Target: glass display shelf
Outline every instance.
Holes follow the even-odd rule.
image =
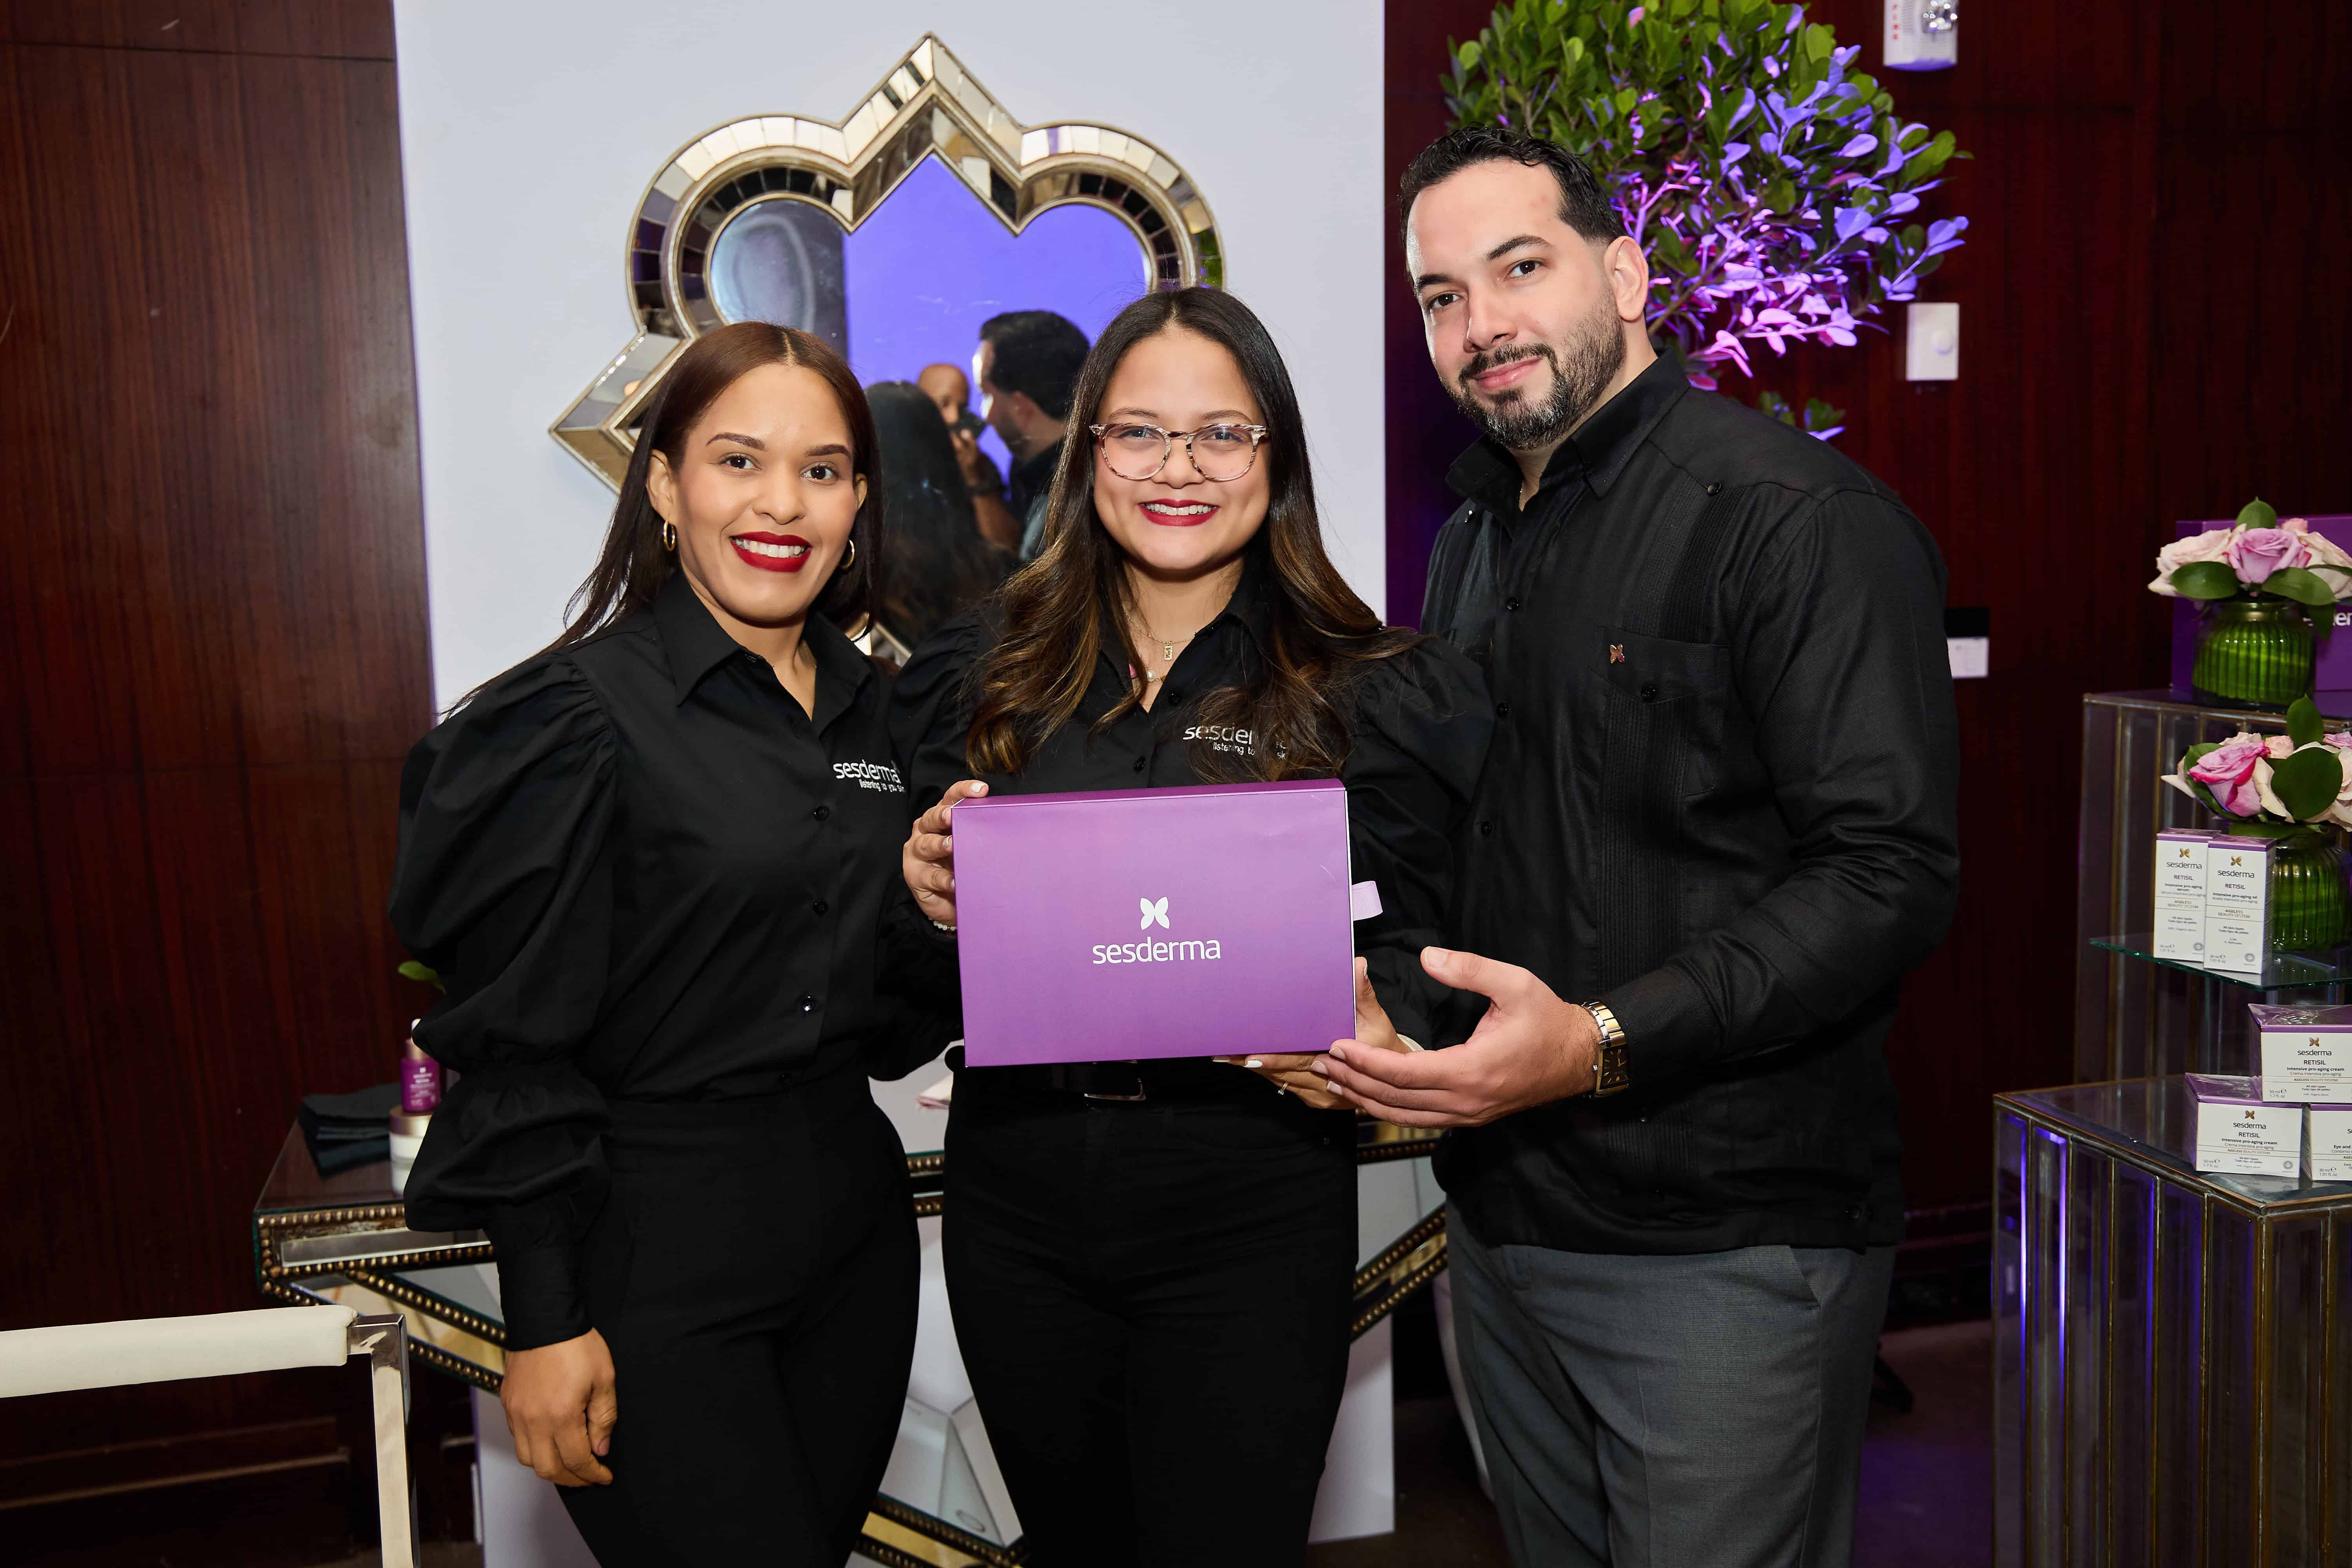
[[[2252,991],[2265,992],[2352,984],[2352,948],[2271,954],[2261,973],[2216,970],[2185,961],[2155,955],[2152,933],[2143,931],[2090,938],[2093,947],[2185,973],[2221,982]]]

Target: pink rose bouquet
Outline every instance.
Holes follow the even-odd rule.
[[[2352,555],[2310,529],[2307,521],[2297,517],[2280,522],[2273,508],[2257,499],[2242,510],[2233,526],[2179,540],[2160,550],[2150,590],[2160,595],[2210,600],[2271,595],[2317,607],[2352,596]]]
[[[2223,816],[2287,827],[2330,823],[2352,826],[2352,734],[2325,732],[2321,716],[2310,698],[2302,698],[2286,710],[2287,733],[2264,737],[2243,731],[2225,741],[2190,746],[2166,782]]]

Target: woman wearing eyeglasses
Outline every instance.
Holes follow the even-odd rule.
[[[1386,913],[1356,928],[1370,988],[1404,1037],[1420,1035],[1437,991],[1417,957],[1437,937],[1451,883],[1450,839],[1482,764],[1492,718],[1475,667],[1449,647],[1382,624],[1338,575],[1324,549],[1295,394],[1277,351],[1256,316],[1230,294],[1189,289],[1145,296],[1109,324],[1085,364],[1051,500],[1045,552],[987,609],[951,623],[913,657],[893,699],[892,730],[921,817],[908,843],[898,921],[908,973],[953,999],[955,907],[950,810],[969,795],[1164,787],[1223,781],[1338,776],[1349,788],[1353,876],[1378,881]],[[1207,1039],[1198,1059],[961,1069],[950,1115],[943,1240],[956,1331],[986,1426],[1036,1560],[1043,1564],[1297,1564],[1345,1377],[1357,1240],[1354,1122],[1298,1055],[1221,1061]]]

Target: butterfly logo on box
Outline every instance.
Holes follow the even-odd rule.
[[[1155,925],[1171,932],[1171,940],[1096,944],[1092,948],[1094,964],[1203,961],[1222,959],[1222,944],[1217,939],[1193,940],[1173,940],[1167,896],[1155,899],[1145,896],[1139,898],[1139,931],[1148,934]]]

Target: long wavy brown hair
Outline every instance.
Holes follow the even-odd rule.
[[[1370,661],[1391,656],[1420,640],[1411,630],[1385,626],[1333,567],[1324,546],[1296,393],[1274,341],[1253,311],[1229,293],[1195,287],[1148,294],[1129,306],[1101,332],[1081,371],[1050,499],[1045,548],[1002,592],[1003,634],[972,677],[974,720],[967,740],[967,763],[978,773],[1019,773],[1045,740],[1076,717],[1108,631],[1130,668],[1143,668],[1129,632],[1132,602],[1127,556],[1101,522],[1094,504],[1095,441],[1091,436],[1115,369],[1132,346],[1164,331],[1192,331],[1230,353],[1257,403],[1269,433],[1258,458],[1269,468],[1267,516],[1244,550],[1258,564],[1271,600],[1265,660],[1255,661],[1241,683],[1208,693],[1199,711],[1203,724],[1247,728],[1256,740],[1253,756],[1216,752],[1204,741],[1192,742],[1194,768],[1202,778],[1218,782],[1326,776],[1336,773],[1349,749],[1345,695]],[[1139,686],[1094,723],[1097,731],[1139,706]]]
[[[863,390],[843,357],[823,340],[800,329],[747,321],[724,326],[696,338],[666,374],[643,421],[598,560],[566,607],[568,625],[544,653],[571,647],[653,601],[677,564],[662,542],[663,521],[649,500],[648,482],[652,455],[661,451],[676,471],[685,465],[687,437],[709,407],[741,376],[767,365],[802,366],[816,373],[833,393],[850,434],[852,474],[866,481],[866,499],[853,521],[854,559],[835,571],[812,606],[836,626],[856,636],[874,599],[884,510],[874,421]]]

